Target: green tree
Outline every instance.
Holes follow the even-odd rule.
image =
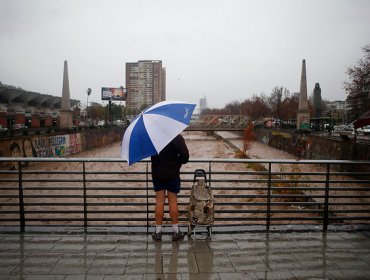
[[[124,111],[124,106],[113,102],[111,104],[111,117],[112,121],[114,120],[121,119],[122,121],[123,117]],[[109,117],[109,105],[108,103],[105,107],[105,117],[106,115],[108,119]]]

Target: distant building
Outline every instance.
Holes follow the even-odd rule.
[[[348,101],[342,101],[336,100],[338,101],[332,101],[327,103],[326,105],[327,109],[325,110],[327,111],[322,114],[326,117],[330,117],[335,123],[342,123],[344,124],[348,122],[348,112],[350,108]]]
[[[142,109],[162,101],[166,100],[166,70],[162,66],[162,60],[142,60],[137,62],[132,62],[126,63],[126,86],[128,93],[126,105],[129,110],[133,110]]]
[[[331,101],[327,103],[327,107],[329,110],[338,111],[340,110],[345,111],[347,107],[347,102],[345,101],[340,101],[336,100],[338,101]]]
[[[321,93],[321,89],[319,83],[316,83],[313,92],[313,102],[314,114],[315,118],[320,118],[321,116],[321,108],[322,102]]]
[[[56,126],[58,125],[60,116],[60,111],[62,104],[62,97],[54,96],[47,94],[42,94],[21,89],[13,86],[5,85],[0,82],[0,124],[9,128],[14,124],[23,124],[30,128],[40,128]],[[73,107],[80,103],[80,100],[70,99],[70,106]]]
[[[199,110],[201,114],[202,112],[202,111],[208,108],[208,106],[206,96],[204,96],[204,97],[200,99],[199,104]]]

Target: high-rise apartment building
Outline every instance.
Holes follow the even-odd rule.
[[[127,108],[131,110],[143,109],[144,108],[150,106],[166,99],[166,75],[165,68],[162,67],[162,61],[158,60],[142,60],[137,62],[132,62],[126,63],[126,86],[128,93],[126,104]]]
[[[202,112],[202,111],[208,108],[206,96],[204,96],[204,97],[200,99],[199,104],[199,108],[201,114]]]

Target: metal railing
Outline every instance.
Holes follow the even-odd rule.
[[[215,217],[214,228],[245,230],[256,228],[267,230],[284,227],[294,230],[302,227],[328,230],[330,226],[343,225],[352,227],[361,226],[368,227],[370,222],[370,174],[363,171],[370,161],[306,160],[202,159],[193,159],[182,167],[182,189],[179,196],[180,223],[186,224],[190,190],[193,182],[194,170],[200,168],[205,170],[215,199]],[[155,195],[151,183],[150,162],[144,161],[137,163],[130,167],[122,159],[89,158],[0,158],[0,229],[16,228],[22,232],[39,227],[77,227],[87,229],[106,227],[146,230],[154,224],[154,215]],[[336,170],[348,170],[351,165],[354,172],[346,172]],[[15,164],[15,169],[9,170],[9,163]],[[170,222],[168,214],[165,215],[165,224]]]
[[[189,131],[193,130],[210,131],[231,130],[242,131],[248,126],[249,117],[245,115],[193,115],[192,119],[189,126],[185,129]]]

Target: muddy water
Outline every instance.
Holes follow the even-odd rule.
[[[125,224],[136,224],[136,221],[129,221],[133,212],[138,210],[136,205],[119,205],[120,203],[145,202],[145,176],[135,173],[144,171],[151,166],[146,163],[136,163],[129,167],[126,162],[103,163],[95,162],[88,162],[85,167],[88,172],[87,176],[89,189],[87,193],[89,202],[96,204],[89,206],[89,210],[105,210],[118,212],[109,214],[109,218],[117,219],[111,223],[103,220],[106,216],[99,214],[90,214],[90,217],[101,218],[103,221],[95,222],[99,224],[120,225],[125,218]],[[27,212],[40,210],[51,211],[65,209],[71,211],[81,211],[81,206],[74,205],[62,206],[49,205],[39,206],[48,200],[40,196],[47,195],[55,195],[50,200],[54,203],[81,203],[81,175],[72,173],[83,169],[81,163],[37,163],[25,169],[31,174],[24,174],[23,178],[30,181],[24,183],[25,194],[35,196],[27,198],[27,202],[31,204],[25,208]],[[239,216],[245,219],[245,223],[264,223],[266,199],[255,195],[266,195],[266,185],[265,176],[252,174],[248,175],[233,175],[217,174],[212,177],[214,193],[218,198],[216,205],[218,210],[242,211],[244,214],[218,214],[217,218]],[[237,153],[234,147],[242,147],[244,143],[237,134],[226,132],[218,133],[224,138],[229,140],[234,146],[230,146],[225,142],[203,132],[184,132],[183,135],[186,141],[192,159],[205,158],[234,159]],[[200,168],[208,171],[209,165],[205,163],[191,162],[183,166],[183,190],[179,197],[181,218],[186,219],[186,211],[190,187],[194,170]],[[267,146],[254,141],[247,153],[249,157],[263,159],[297,159],[287,153]],[[76,158],[120,158],[121,143],[118,142],[108,146],[84,152],[72,157]],[[212,172],[216,173],[225,171],[242,172],[254,171],[255,167],[244,163],[212,163]],[[64,218],[65,214],[56,213],[52,214],[27,214],[28,218],[51,218],[50,222],[43,223],[55,224],[54,218]],[[323,167],[315,165],[309,166],[300,166],[298,172],[325,171]],[[294,167],[288,165],[273,165],[273,171],[288,171]],[[42,170],[55,173],[51,174],[32,174],[33,170]],[[135,213],[134,215],[143,219],[147,217],[146,208],[143,213]],[[67,217],[81,219],[81,213],[72,213]],[[292,210],[295,206],[285,205],[278,208],[282,210]],[[154,210],[151,205],[148,209],[150,219],[153,219]],[[154,192],[150,191],[149,203],[154,203]],[[102,206],[95,203],[115,203],[115,206]],[[8,198],[3,202],[17,202],[16,198]],[[310,192],[310,195],[321,195],[322,191]],[[235,203],[231,206],[221,205],[220,202]],[[67,224],[78,224],[81,222],[69,220]],[[29,191],[28,187],[37,187],[40,189]],[[283,217],[285,214],[277,213],[274,217]],[[60,194],[69,196],[62,198],[56,197]],[[314,179],[324,180],[322,175]],[[308,213],[304,215],[313,217],[316,215]],[[137,191],[138,187],[142,187],[143,191]],[[297,217],[301,214],[288,214]],[[131,182],[125,182],[129,176]],[[299,179],[308,179],[302,175]],[[16,182],[7,184],[16,186]],[[323,183],[315,186],[323,187]],[[106,196],[97,198],[96,195]],[[73,182],[73,180],[80,180],[80,182]],[[280,202],[287,202],[281,198]],[[16,206],[9,210],[16,210]],[[8,194],[17,194],[12,191]],[[133,179],[138,181],[132,183]],[[224,224],[229,222],[223,220]],[[242,182],[246,179],[250,181]],[[229,197],[233,195],[239,197]]]
[[[58,218],[62,219],[66,216],[62,213],[39,214],[30,212],[39,210],[50,211],[59,211],[63,210],[74,211],[81,211],[81,205],[71,205],[81,203],[81,176],[82,164],[77,162],[65,163],[61,162],[53,163],[33,163],[28,167],[24,169],[24,193],[29,196],[25,201],[29,204],[26,206],[27,218],[43,218]],[[86,179],[89,180],[87,193],[89,197],[88,201],[93,204],[100,203],[117,204],[113,206],[91,205],[88,210],[113,210],[122,211],[121,213],[111,214],[108,218],[117,218],[117,222],[99,222],[99,224],[121,224],[120,219],[129,219],[133,211],[137,210],[137,206],[117,205],[121,203],[146,202],[141,196],[145,196],[145,177],[141,174],[135,174],[135,172],[142,172],[151,167],[148,163],[136,163],[130,167],[126,162],[103,163],[97,162],[89,162],[84,165],[87,172]],[[198,132],[184,132],[183,135],[188,146],[191,158],[235,158],[235,149],[230,147],[226,143],[204,133]],[[179,199],[182,218],[185,218],[186,206],[193,177],[194,170],[201,168],[208,171],[209,164],[192,162],[183,166],[182,171],[186,173],[183,177],[183,190]],[[120,158],[121,143],[117,142],[111,145],[87,151],[71,156],[71,158]],[[212,165],[212,171],[223,171],[227,170],[242,171],[246,170],[245,164],[217,163]],[[223,190],[215,190],[215,194],[237,193],[229,182],[222,185]],[[65,206],[41,205],[48,202],[57,203],[73,203]],[[68,218],[81,219],[81,213],[70,213]],[[18,198],[13,197],[1,201],[16,203]],[[4,194],[16,195],[18,191],[3,191]],[[137,217],[146,218],[146,213],[134,215]],[[150,207],[150,218],[153,218],[154,208]],[[7,186],[17,186],[17,182],[7,183]],[[79,224],[79,221],[71,221],[67,224]],[[16,205],[8,210],[18,210]],[[38,221],[30,222],[26,224],[38,224]],[[98,194],[106,197],[95,198]],[[154,198],[150,198],[149,202],[154,203]],[[50,173],[40,174],[40,170]],[[54,221],[42,223],[55,224]],[[137,188],[143,188],[144,191],[138,191]],[[151,191],[149,195],[153,196],[155,192]],[[107,180],[114,180],[108,184]],[[46,194],[50,198],[43,198]],[[97,214],[94,216],[103,218]],[[130,182],[125,182],[129,178]],[[13,218],[18,218],[15,214]],[[131,224],[136,222],[127,222]],[[93,213],[90,217],[94,217]],[[93,188],[100,188],[99,190]]]

